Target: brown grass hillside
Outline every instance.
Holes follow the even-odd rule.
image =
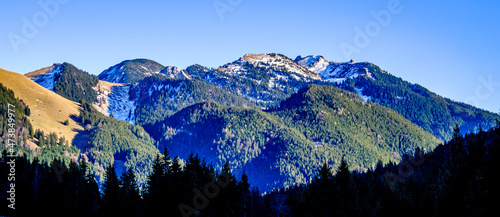
[[[54,65],[47,67],[36,70],[32,72],[30,72],[24,75],[29,78],[30,78],[30,79],[39,75],[47,74],[47,73],[53,69],[55,64]]]
[[[63,135],[71,141],[79,131],[83,130],[83,127],[70,118],[71,115],[78,115],[80,107],[78,103],[69,100],[37,84],[24,75],[4,70],[0,68],[0,83],[14,91],[16,97],[22,99],[30,107],[31,113],[29,119],[35,129],[41,129],[47,134],[51,132],[56,132],[59,137]],[[67,127],[62,123],[66,120],[69,120],[69,124]]]

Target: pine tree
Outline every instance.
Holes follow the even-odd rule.
[[[318,185],[325,186],[331,181],[331,178],[333,175],[330,168],[326,162],[325,162],[318,171],[318,173],[316,177],[315,176],[315,181]]]
[[[238,192],[240,197],[239,201],[238,210],[238,216],[249,216],[250,212],[250,206],[249,206],[251,198],[250,191],[250,185],[248,181],[248,177],[244,171],[241,177],[241,180],[242,181],[238,182]]]
[[[152,172],[149,174],[145,191],[144,196],[149,207],[147,207],[149,216],[155,213],[159,213],[162,208],[162,200],[164,195],[162,195],[162,183],[164,179],[165,173],[164,168],[164,164],[159,154],[157,154],[152,167]]]
[[[453,133],[452,140],[459,141],[463,138],[462,133],[461,135],[460,129],[458,125],[459,124],[456,124],[453,130]]]
[[[338,214],[345,216],[351,216],[356,214],[358,208],[359,210],[358,197],[357,190],[353,178],[353,176],[350,171],[347,163],[344,157],[342,157],[341,163],[334,178],[335,187],[339,197],[337,203],[339,207],[337,210]]]
[[[120,184],[114,167],[111,163],[106,170],[105,179],[102,186],[102,193],[103,191],[102,199],[102,203],[100,209],[100,213],[104,216],[121,216],[120,207],[121,200],[120,193]]]
[[[233,216],[237,215],[238,209],[238,204],[239,198],[238,193],[237,182],[234,175],[232,174],[231,169],[227,160],[226,161],[220,173],[216,178],[216,182],[220,188],[220,192],[217,197],[213,198],[210,204],[211,208],[211,212],[213,216]]]
[[[123,173],[121,177],[121,206],[123,213],[127,216],[134,216],[138,215],[139,211],[140,198],[138,186],[136,181],[136,177],[132,169],[130,167],[127,172]]]
[[[64,136],[63,136],[61,137],[60,137],[58,142],[57,145],[60,146],[64,146],[66,144],[66,140]]]
[[[164,171],[165,175],[171,174],[172,172],[172,160],[170,156],[169,155],[169,151],[165,146],[163,153],[163,159]]]
[[[86,158],[82,158],[79,165],[83,173],[84,183],[82,187],[82,191],[83,195],[81,199],[85,204],[82,209],[84,209],[83,216],[97,216],[97,211],[98,205],[101,199],[98,186],[94,174],[90,170],[85,159]]]
[[[316,177],[315,175],[314,180],[310,185],[310,190],[306,196],[305,207],[308,211],[302,214],[317,216],[326,216],[330,214],[336,205],[332,203],[332,199],[336,197],[336,192],[333,187],[332,173],[331,169],[326,162],[325,162],[318,171]]]

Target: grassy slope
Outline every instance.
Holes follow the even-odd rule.
[[[71,142],[79,130],[83,130],[83,127],[70,118],[71,115],[79,115],[79,104],[64,98],[53,92],[48,90],[34,82],[24,75],[4,70],[0,68],[0,83],[1,83],[8,88],[13,90],[16,96],[28,104],[31,110],[31,115],[29,118],[34,128],[43,130],[45,133],[56,132],[58,136],[64,136]],[[70,121],[68,127],[62,124],[67,119]]]
[[[34,77],[38,76],[39,75],[47,74],[50,70],[52,70],[55,64],[52,66],[51,66],[39,69],[32,72],[26,73],[25,76],[31,79]]]

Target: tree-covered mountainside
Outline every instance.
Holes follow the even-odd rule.
[[[157,74],[165,68],[164,66],[152,60],[144,59],[134,59],[132,60],[126,60],[116,65],[111,67],[99,74],[99,79],[102,80],[115,83],[134,83],[154,74]]]
[[[487,132],[481,130],[477,133],[461,135],[459,128],[454,129],[452,140],[428,153],[417,152],[413,155],[407,155],[400,164],[389,164],[385,166],[380,162],[376,168],[365,173],[355,173],[349,172],[350,165],[346,163],[336,169],[336,176],[329,165],[325,165],[318,171],[314,181],[310,184],[296,187],[269,195],[269,198],[282,197],[284,202],[282,206],[285,213],[294,216],[399,216],[403,213],[409,216],[494,216],[497,209],[497,203],[500,199],[500,189],[498,184],[500,177],[498,170],[500,163],[500,121],[496,126]]]
[[[343,159],[335,170],[325,162],[314,174],[314,178],[309,183],[281,189],[263,195],[248,178],[246,174],[235,176],[227,161],[219,171],[195,154],[190,154],[184,165],[177,156],[173,159],[167,150],[156,156],[144,187],[140,189],[133,171],[129,170],[120,176],[112,165],[107,166],[101,192],[85,160],[66,166],[58,160],[49,165],[40,163],[36,158],[32,161],[23,156],[16,158],[15,202],[13,206],[8,191],[12,190],[8,179],[0,179],[0,198],[4,198],[1,203],[0,213],[4,215],[17,216],[45,215],[62,216],[101,216],[151,216],[163,212],[173,216],[261,216],[265,217],[282,216],[398,216],[402,214],[409,216],[494,216],[500,199],[500,177],[498,170],[500,163],[500,121],[496,126],[487,132],[481,130],[477,133],[462,135],[457,127],[454,131],[452,140],[427,153],[417,149],[413,155],[405,155],[399,164],[379,162],[376,167],[366,172],[351,171],[352,165]],[[0,174],[8,174],[10,169],[9,160],[4,152],[0,157]],[[9,205],[16,207],[10,210]]]
[[[63,63],[61,73],[55,74],[54,79],[56,82],[53,88],[54,92],[55,92],[64,97],[73,101],[78,101],[83,99],[88,102],[95,102],[97,98],[97,92],[93,89],[97,84],[99,80],[97,76],[93,75],[83,71],[68,63]]]
[[[260,55],[249,54],[233,62],[214,69],[196,65],[188,67],[186,71],[192,78],[216,85],[235,94],[256,99],[261,107],[271,107],[276,106],[291,95],[308,84],[322,84],[336,86],[358,94],[366,100],[371,100],[395,111],[443,141],[450,140],[453,127],[457,124],[464,132],[477,131],[481,125],[485,129],[492,127],[499,115],[462,103],[453,101],[440,96],[417,84],[412,84],[402,79],[388,73],[372,63],[351,61],[343,63],[330,62],[319,56],[297,57],[294,61],[280,54],[269,53]]]
[[[489,129],[495,125],[495,119],[500,118],[499,115],[463,103],[457,102],[451,100],[440,96],[417,84],[413,84],[388,73],[372,63],[363,62],[361,63],[331,63],[323,73],[324,76],[328,76],[332,80],[348,77],[341,82],[330,83],[332,84],[360,95],[366,99],[380,104],[397,112],[426,131],[431,133],[438,138],[444,141],[451,139],[454,125],[458,124],[461,130],[465,132],[477,132],[480,128]]]
[[[226,160],[235,168],[240,175],[244,169],[249,175],[249,179],[263,189],[268,190],[285,185],[290,185],[294,183],[303,183],[315,166],[315,162],[323,159],[319,153],[315,155],[313,143],[306,140],[304,136],[280,122],[273,116],[257,110],[223,106],[213,102],[205,102],[190,106],[178,112],[164,121],[157,123],[153,129],[159,129],[154,135],[158,138],[161,151],[164,146],[168,148],[173,156],[178,156],[184,159],[192,152],[196,153],[202,158],[206,158],[208,162],[213,163],[216,168],[220,168]]]
[[[170,79],[163,76],[153,76],[144,79],[136,86],[131,90],[132,100],[137,100],[137,106],[135,111],[136,123],[140,125],[151,125],[172,115],[183,108],[187,107],[196,103],[207,101],[213,101],[223,105],[240,107],[245,108],[257,108],[256,103],[241,96],[233,94],[221,88],[198,80],[176,79]]]
[[[109,68],[99,75],[99,78],[107,81],[131,84],[152,76],[191,79],[217,86],[235,95],[254,102],[257,106],[265,108],[274,107],[300,89],[310,84],[322,84],[336,86],[358,94],[366,101],[372,101],[394,110],[412,122],[443,141],[450,139],[452,127],[458,124],[462,131],[477,131],[481,127],[488,129],[494,125],[494,121],[499,115],[462,103],[453,101],[438,95],[417,84],[413,84],[388,73],[372,63],[351,61],[342,63],[330,62],[319,56],[297,57],[294,61],[283,55],[274,53],[248,54],[237,60],[214,69],[196,65],[189,66],[184,70],[173,67],[164,67],[160,64],[151,60],[143,59],[128,60]],[[90,90],[93,83],[89,85],[82,78],[81,85],[67,85],[68,82],[59,82],[59,68],[54,66],[53,73],[33,78],[41,85],[50,89],[52,84],[46,80],[51,78],[57,82],[56,87],[66,83],[66,88],[57,88],[61,95],[71,99],[78,100],[84,96],[89,103],[94,97],[94,91]],[[151,107],[145,104],[126,101],[126,105],[117,105],[131,107],[126,111],[114,111],[121,114],[119,119],[135,123],[135,112],[141,113],[136,118],[144,119]],[[146,123],[154,123],[171,114],[168,108],[165,113],[160,109],[153,109],[153,116]],[[192,104],[177,103],[174,107],[181,108]],[[246,107],[248,103],[227,104]],[[165,109],[173,106],[167,104],[157,107]],[[155,104],[155,99],[145,99]],[[142,107],[138,110],[134,110],[136,105]],[[128,93],[132,95],[137,93]]]
[[[365,102],[355,94],[332,86],[322,85],[310,85],[306,88],[302,89],[288,99],[282,102],[279,108],[270,110],[272,114],[280,117],[287,126],[292,127],[305,135],[307,139],[313,141],[319,146],[323,146],[330,153],[342,153],[350,164],[359,165],[364,169],[371,168],[378,159],[384,162],[399,161],[402,154],[414,152],[415,148],[420,147],[427,151],[432,150],[439,142],[435,137],[413,124],[397,113],[375,103]],[[328,157],[339,160],[339,155]]]
[[[328,161],[333,165],[338,165],[342,156],[347,156],[349,162],[363,170],[373,167],[378,160],[398,162],[402,154],[412,152],[417,146],[431,150],[439,141],[393,111],[378,105],[364,102],[356,95],[334,87],[313,85],[300,91],[283,103],[281,107],[265,112],[257,110],[222,106],[212,102],[197,104],[184,109],[152,127],[150,133],[160,142],[160,147],[167,147],[173,154],[184,158],[193,151],[219,168],[226,159],[239,172],[245,170],[250,180],[262,189],[269,190],[280,186],[306,182],[311,178],[312,172],[319,168],[321,162]]]
[[[28,105],[27,105],[21,100],[16,98],[13,91],[5,87],[0,82],[0,141],[2,141],[3,147],[7,147],[9,143],[15,146],[29,147],[28,143],[28,139],[32,137],[34,133],[33,128],[27,117],[31,114],[31,111]]]
[[[108,165],[114,164],[120,174],[131,168],[135,174],[139,183],[144,183],[148,174],[150,173],[150,168],[153,162],[153,157],[159,152],[155,145],[155,142],[141,126],[131,124],[124,121],[119,121],[111,117],[108,117],[98,112],[88,103],[82,101],[82,110],[79,116],[81,123],[85,125],[85,131],[81,133],[83,138],[88,138],[88,143],[84,144],[80,147],[81,152],[87,157],[91,168],[99,178],[98,180],[102,180],[105,169]]]

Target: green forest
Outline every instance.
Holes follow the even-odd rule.
[[[0,82],[0,139],[2,142],[2,144],[8,144],[8,138],[7,134],[9,131],[9,129],[14,129],[14,135],[17,144],[23,147],[27,145],[28,139],[32,137],[34,133],[33,128],[31,124],[27,118],[31,112],[29,106],[25,104],[22,100],[16,99],[13,91],[4,87]],[[12,114],[10,118],[9,113]]]
[[[296,185],[263,194],[249,182],[245,173],[238,178],[234,175],[227,161],[219,171],[196,155],[190,153],[184,165],[177,156],[172,159],[167,148],[160,154],[156,154],[145,186],[139,186],[135,176],[131,169],[119,176],[112,164],[106,167],[101,192],[85,160],[67,166],[56,160],[50,165],[40,163],[36,158],[32,161],[22,156],[17,158],[16,165],[17,176],[16,183],[16,210],[7,208],[9,201],[3,198],[0,213],[10,215],[93,216],[151,216],[160,213],[170,216],[402,216],[441,216],[445,215],[462,216],[490,216],[496,212],[496,201],[500,200],[499,176],[500,121],[493,129],[464,135],[455,126],[452,139],[429,153],[417,148],[413,155],[405,155],[399,164],[379,162],[376,167],[365,172],[352,171],[346,160],[342,158],[340,165],[334,169],[325,162],[315,173],[314,177],[310,182]],[[8,183],[6,179],[0,179],[0,197],[7,198]],[[7,174],[9,167],[4,153],[0,165],[3,174]]]
[[[233,94],[219,87],[197,80],[175,79],[170,79],[163,76],[153,76],[141,80],[137,86],[131,91],[141,95],[135,96],[138,100],[136,111],[135,110],[136,123],[143,126],[148,125],[152,125],[159,121],[163,120],[180,110],[188,106],[198,103],[209,101],[217,102],[223,105],[247,108],[257,108],[256,103],[241,96]],[[162,87],[157,89],[154,87]]]
[[[366,64],[367,69],[375,79],[365,76],[360,76],[349,80],[337,86],[355,93],[355,87],[363,87],[362,91],[363,95],[371,96],[372,100],[380,104],[397,112],[426,131],[431,133],[435,136],[443,141],[451,140],[453,128],[457,123],[463,132],[478,131],[480,127],[487,129],[495,126],[495,119],[500,117],[498,115],[460,102],[456,102],[438,95],[417,84],[412,84],[400,78],[387,73],[374,64]]]
[[[119,121],[111,117],[106,116],[98,112],[87,102],[81,100],[82,110],[79,117],[81,123],[85,125],[85,132],[81,132],[89,137],[88,143],[86,147],[81,147],[83,153],[91,163],[90,168],[96,175],[99,181],[102,181],[104,172],[107,165],[114,164],[120,161],[122,173],[130,168],[136,174],[138,183],[144,183],[152,165],[155,154],[159,153],[154,141],[144,129],[138,125],[133,125],[124,121]]]
[[[54,86],[54,92],[64,97],[73,101],[77,102],[83,99],[88,102],[95,102],[97,99],[97,92],[92,88],[97,85],[99,80],[97,76],[88,74],[88,73],[83,71],[68,63],[63,63],[63,71],[54,78],[57,82]]]
[[[439,140],[393,111],[374,103],[365,103],[355,94],[330,86],[310,85],[292,96],[278,107],[265,111],[223,106],[212,101],[193,105],[181,110],[163,121],[148,128],[150,135],[158,141],[160,150],[166,147],[175,155],[185,158],[193,151],[214,164],[218,170],[227,159],[239,176],[244,169],[247,173],[250,181],[265,191],[297,183],[304,183],[311,179],[314,173],[326,159],[331,166],[338,166],[343,155],[356,170],[365,171],[374,167],[379,159],[384,163],[399,162],[405,153],[413,153],[418,146],[428,152],[439,144]]]

